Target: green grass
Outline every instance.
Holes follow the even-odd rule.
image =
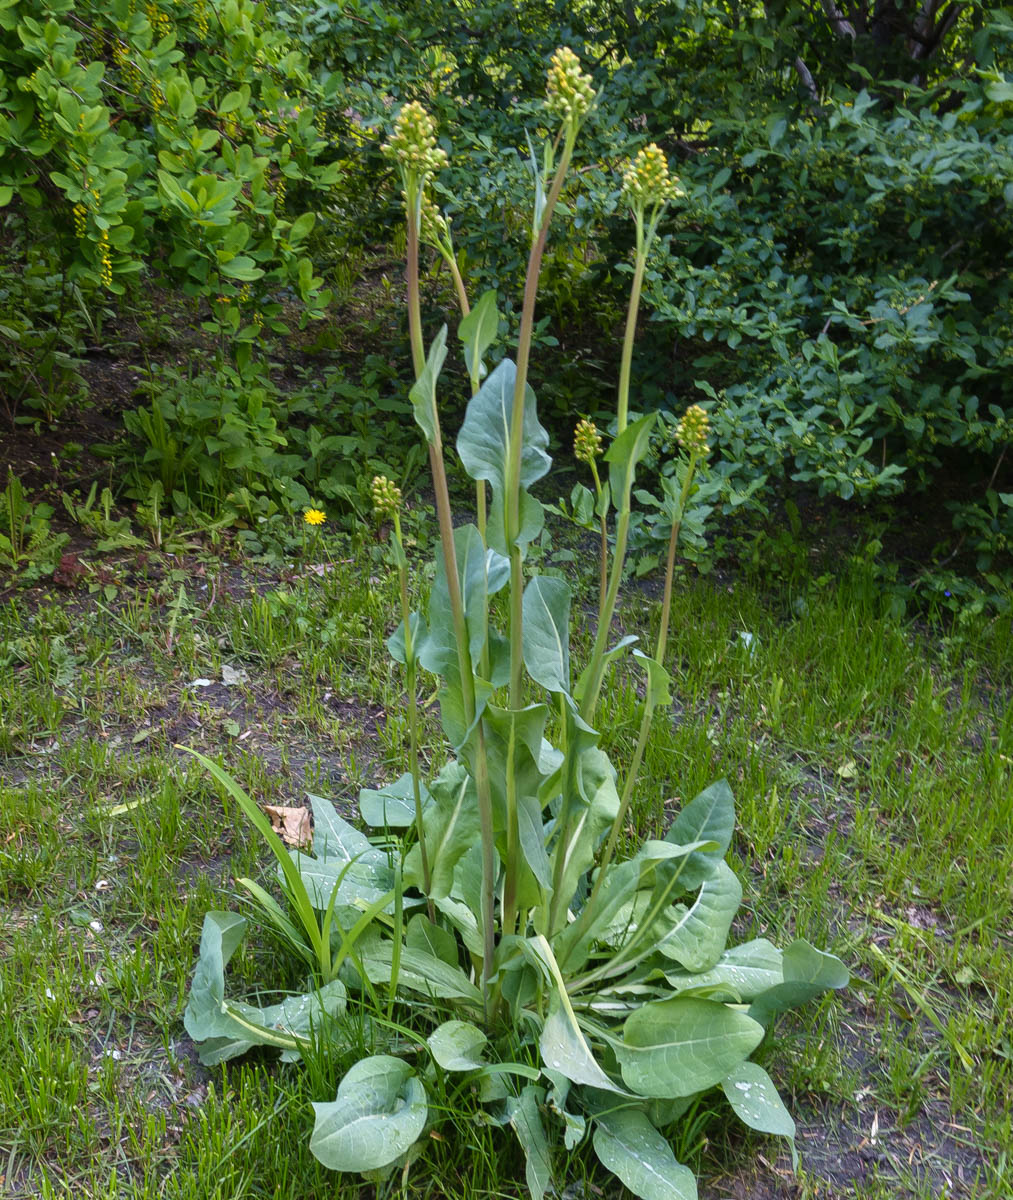
[[[235,876],[270,877],[272,866],[233,808],[176,744],[218,753],[259,800],[288,802],[310,788],[351,811],[358,786],[389,780],[406,766],[400,678],[382,643],[395,624],[395,585],[373,546],[339,543],[319,574],[305,561],[277,573],[211,560],[168,561],[116,597],[19,593],[0,612],[0,1188],[3,1196],[230,1198],[377,1194],[376,1187],[326,1173],[307,1151],[312,1099],[330,1099],[350,1057],[326,1052],[298,1069],[258,1055],[210,1072],[198,1066],[180,1022],[205,910],[237,906]],[[748,583],[685,582],[676,595],[669,663],[675,680],[672,720],[656,721],[630,837],[662,830],[678,805],[722,774],[731,780],[740,815],[733,860],[746,892],[738,936],[805,937],[838,953],[855,973],[852,988],[783,1021],[763,1058],[799,1120],[803,1172],[792,1186],[779,1181],[789,1159],[777,1143],[746,1134],[704,1101],[683,1125],[678,1151],[725,1195],[755,1184],[757,1194],[833,1198],[1008,1197],[1011,1127],[1013,860],[1013,641],[1008,620],[939,631],[896,619],[859,570],[832,583],[773,593]],[[466,1097],[445,1095],[435,1101],[465,1115],[459,1138],[432,1138],[407,1175],[407,1195],[426,1197],[518,1196],[524,1171],[507,1133],[476,1120]],[[249,938],[229,968],[234,993],[296,986],[299,972],[267,935]],[[622,764],[636,736],[639,679],[624,668],[612,679],[605,745]],[[578,1152],[561,1162],[563,1179],[609,1187]],[[424,709],[427,761],[445,757],[433,704]],[[631,590],[623,621],[657,623],[657,609]],[[223,666],[246,674],[226,687]],[[378,1194],[400,1193],[398,1174]]]

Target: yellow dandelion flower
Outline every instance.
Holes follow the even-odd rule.
[[[310,508],[304,511],[304,520],[306,524],[313,526],[321,526],[326,520],[326,514],[320,509]]]

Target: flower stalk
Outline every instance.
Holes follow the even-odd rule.
[[[436,145],[435,123],[419,103],[414,102],[404,105],[383,151],[395,158],[401,171],[406,209],[406,278],[410,344],[416,380],[423,374],[426,362],[421,320],[419,277],[419,246],[423,195],[427,179],[447,163],[446,153]],[[445,469],[438,410],[434,395],[430,420],[429,456],[459,670],[465,723],[468,730],[474,726],[476,713],[475,686],[457,564],[451,507]],[[479,808],[482,846],[482,916],[484,947],[481,976],[483,998],[488,1015],[490,999],[489,980],[495,943],[495,855],[493,817],[483,733],[480,724],[475,734],[476,746],[475,777]]]

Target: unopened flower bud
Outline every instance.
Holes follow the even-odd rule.
[[[595,95],[590,75],[582,73],[580,61],[575,53],[566,46],[554,51],[547,74],[546,99],[546,109],[562,124],[577,124],[588,111]]]
[[[577,459],[590,465],[602,452],[602,438],[594,423],[586,419],[581,419],[575,429],[573,446],[574,454]]]
[[[419,102],[413,101],[404,105],[396,118],[392,134],[382,148],[384,153],[398,162],[405,174],[422,179],[437,172],[447,165],[448,155],[436,142],[436,123]]]
[[[622,193],[627,203],[636,211],[657,207],[684,194],[677,178],[670,176],[667,161],[664,154],[656,144],[652,143],[640,150],[632,161],[628,163],[623,174]]]
[[[691,453],[706,453],[708,449],[707,441],[710,431],[710,425],[708,416],[704,409],[699,405],[694,404],[688,408],[676,427],[676,439],[683,448]]]
[[[371,493],[374,514],[378,521],[383,521],[392,519],[401,506],[401,490],[385,476],[379,475],[373,478],[371,485]]]

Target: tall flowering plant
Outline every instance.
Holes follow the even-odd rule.
[[[554,1185],[553,1142],[589,1143],[601,1163],[644,1200],[695,1197],[696,1180],[673,1154],[671,1131],[697,1096],[720,1089],[747,1126],[793,1139],[794,1126],[768,1074],[749,1058],[778,1014],[848,980],[841,962],[799,940],[783,951],[762,938],[726,947],[743,889],[725,860],[734,828],[733,800],[727,782],[715,783],[685,806],[662,839],[645,841],[628,859],[617,856],[654,714],[670,702],[665,657],[676,546],[696,467],[708,454],[708,416],[693,406],[677,428],[686,463],[680,493],[669,497],[671,528],[661,624],[651,653],[628,637],[609,643],[625,556],[633,483],[655,418],[630,412],[630,362],[645,263],[662,213],[680,193],[660,149],[649,145],[626,167],[621,188],[636,228],[633,286],[622,349],[615,438],[604,455],[601,436],[589,421],[578,424],[573,450],[593,473],[602,532],[598,628],[589,659],[577,669],[569,651],[570,589],[564,580],[530,571],[525,559],[545,515],[530,487],[549,470],[548,442],[527,377],[541,257],[582,123],[595,97],[574,53],[561,48],[549,67],[545,113],[552,130],[536,172],[531,244],[516,354],[487,373],[483,360],[499,332],[495,294],[470,306],[446,221],[431,204],[431,181],[447,160],[430,117],[415,103],[402,108],[386,147],[401,174],[406,209],[408,319],[416,379],[410,397],[428,448],[441,535],[435,578],[426,610],[412,610],[396,487],[379,477],[372,486],[377,516],[393,524],[393,552],[401,584],[402,622],[387,644],[406,674],[411,770],[387,788],[360,793],[365,824],[386,830],[383,851],[313,797],[317,828],[312,855],[291,851],[281,867],[313,882],[309,903],[329,921],[329,973],[304,1000],[321,1021],[351,1001],[386,1010],[392,1034],[386,1047],[348,1070],[333,1101],[316,1104],[313,1153],[334,1170],[385,1172],[407,1163],[427,1128],[447,1117],[428,1104],[430,1091],[450,1074],[472,1083],[494,1118],[514,1129],[526,1157],[526,1187],[537,1200]],[[455,443],[460,462],[476,484],[476,523],[455,523],[448,492],[438,396],[449,331],[444,326],[426,351],[419,315],[419,241],[427,241],[451,262],[463,316],[458,331],[473,393]],[[645,672],[645,700],[634,757],[618,771],[601,747],[599,702],[614,662],[625,653]],[[441,723],[453,757],[434,779],[422,778],[415,692],[421,670],[438,677]],[[221,931],[212,927],[207,946],[210,986],[222,988]],[[244,1019],[233,1044],[245,1049],[258,1019],[233,1005],[224,1014]],[[507,627],[495,627],[489,600],[505,590]],[[219,1059],[229,1051],[219,1023],[209,1041]],[[303,1053],[307,1024],[302,1025],[285,1052]],[[424,1040],[426,1061],[407,1053]]]

